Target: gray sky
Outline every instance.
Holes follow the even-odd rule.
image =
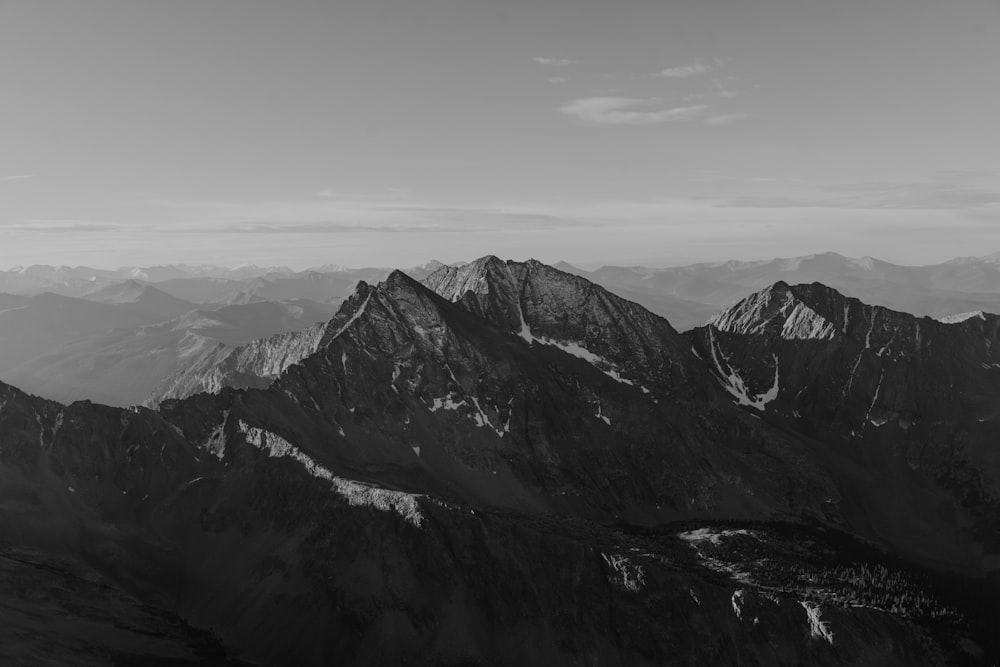
[[[109,266],[171,262],[412,265],[433,258],[449,261],[487,254],[548,260],[678,262],[804,254],[829,250],[917,263],[1000,251],[1000,0],[938,0],[381,0],[118,0],[0,0],[0,264],[61,263]]]

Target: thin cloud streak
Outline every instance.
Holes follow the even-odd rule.
[[[689,78],[707,74],[727,64],[728,59],[724,58],[716,58],[709,60],[699,59],[691,63],[670,67],[664,69],[654,75],[663,78]]]
[[[74,233],[78,232],[85,233],[119,231],[124,227],[116,223],[95,222],[68,220],[30,220],[26,221],[0,224],[0,233],[16,233],[20,234],[29,233]]]
[[[746,196],[733,198],[719,204],[719,207],[779,209],[783,208],[932,210],[943,211],[972,211],[1000,206],[1000,189],[994,189],[942,182],[890,183],[875,182],[824,187],[817,192],[794,196]]]
[[[685,106],[653,110],[638,110],[633,107],[653,105],[660,103],[658,99],[649,99],[618,97],[592,97],[576,99],[559,108],[559,112],[572,117],[588,125],[648,125],[681,122],[702,117],[709,111],[709,107],[704,105]]]
[[[697,63],[693,64],[671,67],[660,71],[655,75],[664,78],[688,78],[708,73],[712,68],[708,65],[704,63]]]
[[[558,67],[575,65],[580,64],[579,60],[564,58],[560,58],[542,57],[533,57],[533,61],[541,65],[548,66],[554,66]]]
[[[704,121],[706,125],[717,126],[727,125],[749,118],[749,114],[743,113],[731,113],[727,114],[722,114],[710,117]]]

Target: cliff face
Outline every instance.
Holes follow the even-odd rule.
[[[225,387],[243,388],[254,387],[266,387],[287,367],[300,361],[315,351],[329,323],[320,323],[299,331],[284,333],[256,340],[244,345],[233,348],[217,342],[207,342],[196,350],[180,368],[165,379],[145,402],[146,406],[155,406],[165,399],[186,397],[203,392],[216,393]]]
[[[163,401],[159,409],[122,410],[85,403],[61,406],[0,385],[0,529],[23,545],[90,567],[132,597],[185,616],[194,626],[215,628],[236,654],[271,664],[665,664],[936,664],[967,650],[991,650],[978,609],[927,575],[831,527],[869,536],[894,509],[860,490],[851,452],[832,451],[827,440],[793,431],[779,410],[785,395],[784,375],[754,376],[728,352],[732,367],[706,366],[724,331],[700,332],[695,349],[665,321],[580,279],[533,262],[518,265],[489,258],[461,271],[439,270],[423,285],[396,271],[380,286],[361,286],[295,363],[281,344],[256,359],[279,376],[261,388],[232,389]],[[749,402],[779,386],[760,409],[737,402],[711,371],[720,377],[739,375]],[[901,547],[891,534],[878,543]]]
[[[979,313],[947,323],[866,305],[819,284],[791,286],[779,283],[744,300],[691,333],[693,343],[714,374],[735,397],[743,394],[767,415],[803,433],[825,441],[831,451],[842,451],[874,476],[867,488],[907,496],[919,519],[902,514],[894,522],[886,520],[880,530],[932,558],[957,558],[961,549],[984,570],[996,569],[1000,563],[995,555],[1000,549],[1000,485],[994,444],[1000,432],[995,396],[1000,395],[1000,318]],[[956,514],[972,528],[955,533]],[[909,526],[925,536],[904,535]],[[987,553],[980,559],[974,554],[981,548]]]

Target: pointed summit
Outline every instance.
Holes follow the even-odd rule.
[[[840,332],[845,331],[852,304],[861,305],[856,299],[850,299],[829,288],[817,283],[792,287],[783,281],[778,281],[772,285],[751,295],[712,318],[708,324],[720,331],[746,335],[777,331],[784,339],[803,339],[830,340]]]
[[[686,374],[684,367],[694,361],[686,344],[669,322],[638,305],[615,295],[585,278],[565,272],[534,259],[525,262],[503,261],[491,254],[460,268],[444,267],[425,279],[424,284],[445,298],[462,306],[500,329],[518,336],[530,344],[538,343],[556,345],[565,350],[582,350],[581,354],[621,371],[624,378],[632,377],[646,382],[675,387]]]
[[[423,281],[425,286],[449,301],[460,303],[468,310],[500,327],[510,331],[520,331],[524,320],[521,307],[521,285],[512,267],[515,263],[507,263],[492,255],[488,255],[460,267],[442,266]]]

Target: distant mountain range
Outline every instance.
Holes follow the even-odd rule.
[[[362,280],[377,281],[389,274],[389,269],[371,269],[295,272],[282,267],[242,267],[234,269],[177,265],[103,271],[84,267],[31,266],[0,273],[0,305],[0,378],[35,393],[62,401],[88,399],[119,406],[138,404],[167,394],[171,376],[228,354],[234,347],[275,334],[297,331],[329,319],[343,298]],[[438,264],[411,270],[418,275]]]
[[[780,280],[790,284],[819,282],[872,304],[936,318],[972,311],[1000,312],[1000,259],[995,255],[979,258],[963,258],[928,266],[902,266],[871,258],[849,258],[833,253],[767,261],[710,263],[663,269],[636,267],[603,267],[591,272],[563,267],[639,303],[668,318],[682,331],[705,323],[712,314],[757,290]]]
[[[226,381],[211,372],[241,359],[226,372],[236,375],[259,354],[235,348],[272,335],[285,334],[323,323],[360,282],[376,283],[390,275],[389,268],[348,269],[334,264],[298,272],[282,267],[224,267],[174,265],[149,267],[128,267],[110,271],[79,267],[30,266],[0,273],[0,377],[39,394],[60,400],[88,398],[118,405],[153,402]],[[661,269],[607,266],[590,272],[560,262],[556,268],[582,277],[669,320],[678,330],[686,331],[706,323],[717,311],[778,280],[791,284],[817,281],[869,303],[933,318],[955,317],[968,312],[1000,312],[1000,260],[997,256],[963,258],[932,266],[905,267],[869,258],[856,259],[830,254],[756,262],[730,262]],[[420,281],[446,265],[434,261],[405,271]],[[56,295],[102,304],[88,309],[85,304],[56,300]]]
[[[707,263],[668,268],[606,266],[589,272],[560,261],[555,268],[582,276],[669,319],[682,331],[705,323],[718,310],[778,280],[794,283],[820,282],[873,304],[937,318],[975,310],[1000,311],[1000,254],[961,258],[929,266],[903,266],[871,258],[850,258],[832,253],[764,261]],[[228,304],[301,298],[322,301],[344,298],[358,281],[379,282],[391,272],[384,268],[352,269],[337,265],[326,265],[298,272],[284,267],[258,267],[250,265],[236,268],[175,265],[102,270],[85,267],[30,266],[0,273],[0,294],[36,294],[47,291],[68,296],[82,296],[124,281],[133,280],[150,284],[182,300],[198,303]],[[405,271],[419,281],[444,264],[434,261]]]

